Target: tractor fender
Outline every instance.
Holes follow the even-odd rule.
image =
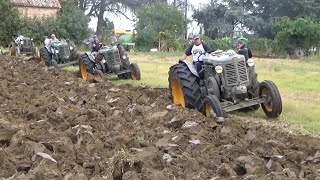
[[[87,55],[90,60],[90,61],[95,62],[94,56],[90,53],[88,52],[84,53]]]
[[[199,75],[196,69],[193,64],[185,60],[179,60],[179,63],[183,63],[187,65],[188,68],[191,72],[193,74],[197,77],[199,77]]]

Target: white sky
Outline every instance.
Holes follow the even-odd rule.
[[[109,20],[114,22],[115,28],[116,29],[120,29],[133,30],[134,28],[134,23],[123,16],[116,16],[113,14],[107,14],[104,16],[108,16]],[[209,0],[187,0],[189,1],[188,3],[193,5],[197,9],[201,3],[202,4],[208,3],[211,1]],[[199,27],[197,27],[197,23],[196,22],[192,22],[192,23],[188,25],[189,32],[198,33],[199,31]],[[89,22],[89,26],[90,28],[96,30],[97,18],[92,18],[90,24]],[[188,11],[188,17],[190,20],[193,12],[193,11],[194,10],[190,9]],[[131,18],[132,18],[133,15],[131,13],[127,13],[127,16]]]

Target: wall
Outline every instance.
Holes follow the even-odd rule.
[[[30,7],[15,7],[21,14],[21,15],[29,17],[35,17],[40,18],[44,16],[49,17],[53,17],[55,18],[59,9],[55,8],[46,8]]]

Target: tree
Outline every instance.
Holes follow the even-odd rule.
[[[235,27],[240,24],[244,18],[241,19],[242,16],[238,16],[239,11],[237,10],[230,10],[227,5],[217,3],[213,3],[206,6],[202,9],[198,10],[195,10],[193,16],[192,16],[198,23],[203,25],[205,31],[205,35],[209,37],[214,39],[215,38],[229,36],[230,38],[233,34]]]
[[[171,47],[175,47],[178,43],[179,39],[183,39],[183,34],[187,27],[187,21],[184,17],[183,13],[175,8],[174,6],[163,3],[157,4],[151,4],[147,6],[143,7],[137,11],[137,18],[138,20],[136,24],[137,36],[137,45],[141,47],[142,46],[148,48],[154,47],[156,45],[162,49],[167,49]]]
[[[60,27],[65,30],[66,30],[67,34],[67,37],[77,42],[77,43],[84,39],[89,35],[89,31],[88,24],[90,21],[90,19],[84,15],[82,11],[75,5],[70,1],[68,0],[61,0],[60,2],[62,7],[58,14],[57,21],[59,21]]]
[[[86,11],[86,16],[91,17],[96,17],[98,18],[97,29],[97,34],[100,35],[103,33],[104,24],[106,23],[105,13],[113,13],[117,15],[121,15],[125,16],[125,17],[130,20],[134,20],[131,18],[126,16],[125,12],[130,11],[134,12],[138,9],[149,4],[160,3],[167,3],[167,0],[116,0],[118,1],[112,0],[74,0],[74,3],[85,13]]]
[[[12,37],[16,35],[16,34],[19,30],[20,29],[21,21],[18,14],[17,10],[13,9],[10,0],[1,0],[0,3],[0,45],[5,46],[7,46],[12,39]]]

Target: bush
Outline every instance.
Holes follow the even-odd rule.
[[[274,46],[275,42],[273,40],[264,38],[251,38],[253,39],[249,39],[248,44],[248,48],[249,46],[254,56],[274,56],[274,52],[275,52]]]
[[[273,20],[272,27],[273,32],[275,35],[275,49],[277,53],[286,53],[291,55],[297,47],[302,48],[306,51],[313,47],[319,47],[320,39],[320,24],[315,22],[310,19],[298,18],[300,19],[293,20],[287,17],[280,17],[282,18],[277,18]]]
[[[234,45],[232,39],[227,37],[223,38],[215,39],[214,40],[206,36],[203,36],[202,38],[203,42],[207,44],[210,47],[214,49],[226,50],[230,49],[234,49]]]

